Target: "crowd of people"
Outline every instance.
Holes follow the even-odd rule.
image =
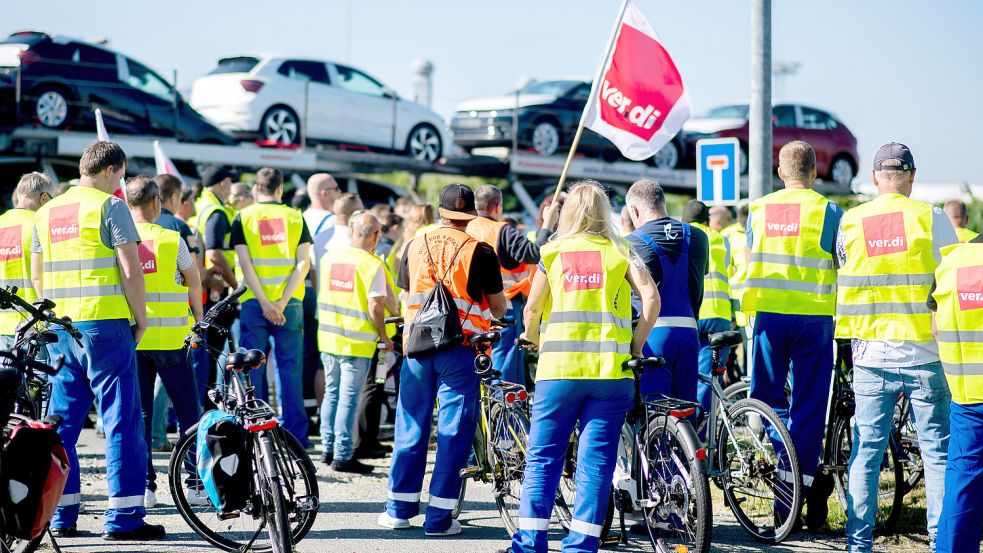
[[[151,451],[166,451],[170,405],[182,434],[210,407],[205,391],[222,382],[222,372],[202,349],[186,352],[183,339],[202,313],[245,282],[239,310],[224,320],[243,348],[270,351],[282,426],[310,448],[306,395],[316,399],[321,461],[335,471],[364,474],[375,470],[363,460],[391,456],[386,506],[377,523],[389,529],[407,529],[418,515],[435,405],[437,410],[437,452],[423,524],[427,536],[460,534],[455,511],[478,420],[479,377],[473,369],[474,352],[461,338],[489,331],[496,320],[513,319],[492,351],[492,363],[506,381],[532,386],[518,338],[538,347],[539,355],[518,526],[511,552],[543,552],[568,436],[579,427],[577,494],[564,550],[590,551],[598,549],[621,430],[634,393],[633,374],[622,366],[632,356],[663,356],[665,365],[642,376],[642,396],[675,398],[709,405],[709,393],[696,374],[713,374],[708,335],[735,327],[743,330],[751,396],[767,403],[784,419],[799,456],[806,490],[806,525],[822,527],[833,481],[819,468],[835,338],[852,338],[856,411],[847,493],[847,539],[849,551],[872,551],[880,467],[899,395],[909,396],[925,473],[928,536],[938,552],[978,551],[983,507],[983,284],[983,239],[968,229],[966,204],[953,200],[940,209],[909,198],[915,178],[914,156],[904,144],[885,144],[873,159],[876,199],[846,211],[815,191],[815,151],[799,140],[781,148],[778,172],[785,188],[731,210],[690,200],[678,218],[670,217],[663,188],[652,180],[631,185],[618,224],[605,188],[592,180],[574,184],[561,200],[542,203],[535,231],[525,234],[504,217],[502,192],[494,186],[445,185],[436,207],[403,199],[366,208],[358,194],[342,191],[332,175],[315,173],[285,206],[283,174],[263,167],[247,185],[228,167],[208,167],[191,188],[170,174],[127,179],[121,198],[113,195],[127,169],[125,152],[112,142],[95,142],[80,159],[80,181],[60,194],[45,174],[29,173],[17,185],[14,208],[0,216],[1,246],[22,248],[0,262],[0,279],[30,301],[50,297],[83,334],[78,343],[62,331],[50,350],[66,359],[54,380],[50,412],[64,419],[59,431],[70,455],[71,472],[51,527],[60,538],[76,536],[81,499],[76,443],[89,409],[95,404],[105,434],[109,496],[105,538],[152,541],[165,538],[163,526],[145,523],[146,510],[157,502]],[[398,381],[393,448],[381,443],[379,431],[387,373]],[[450,318],[458,340],[438,348],[421,340],[444,316]],[[394,328],[385,319],[396,314],[405,318],[402,364],[394,367]],[[0,312],[0,340],[9,347],[19,317]],[[258,398],[270,397],[265,367],[255,375]]]

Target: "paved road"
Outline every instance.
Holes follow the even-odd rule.
[[[459,536],[447,538],[426,538],[419,526],[409,530],[393,531],[380,528],[374,522],[384,506],[386,485],[386,461],[378,461],[375,476],[352,476],[335,473],[322,466],[318,468],[322,506],[313,530],[297,548],[300,553],[329,551],[334,553],[363,552],[491,553],[509,545],[488,486],[479,484],[469,487],[469,500],[461,517],[464,532]],[[189,529],[174,508],[165,484],[159,494],[160,506],[150,510],[149,521],[166,525],[168,541],[154,544],[119,544],[103,542],[99,536],[102,528],[101,516],[106,504],[105,466],[102,441],[90,430],[85,430],[79,448],[82,467],[84,512],[79,522],[79,528],[89,534],[84,537],[59,542],[65,552],[80,553],[130,552],[155,551],[169,553],[195,553],[213,551]],[[714,551],[733,553],[768,551],[779,553],[831,552],[845,550],[842,536],[830,534],[800,534],[792,541],[769,547],[753,542],[721,505],[717,504],[713,531]],[[880,544],[877,551],[916,553],[928,550],[924,536],[914,536]],[[648,543],[637,542],[617,550],[632,552],[651,551]],[[161,471],[166,470],[167,455],[155,454],[155,461]],[[557,531],[551,538],[552,550],[557,550],[561,534]],[[422,525],[422,516],[412,521]]]

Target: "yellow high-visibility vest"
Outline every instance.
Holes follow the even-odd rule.
[[[17,287],[17,295],[30,303],[38,299],[31,280],[31,247],[34,225],[35,212],[27,209],[14,208],[0,215],[0,287]],[[0,335],[13,335],[17,327],[24,321],[24,317],[16,310],[0,310]]]
[[[577,379],[590,380],[633,378],[631,371],[622,369],[623,362],[629,359],[632,336],[630,299],[631,290],[627,280],[628,260],[625,250],[600,237],[577,236],[546,244],[540,249],[551,291],[551,301],[543,322],[537,380]]]
[[[933,210],[931,205],[896,194],[882,194],[875,199],[852,209],[845,214],[841,222],[841,230],[847,258],[845,265],[840,268],[838,281],[836,337],[869,340],[884,340],[931,341],[931,316],[926,302],[937,264],[933,254],[932,230]]]
[[[201,197],[196,203],[196,218],[195,225],[198,230],[200,236],[206,236],[205,229],[208,220],[215,211],[220,211],[225,214],[229,224],[229,230],[236,215],[235,210],[231,207],[226,205],[212,192],[206,189],[202,193]],[[223,239],[224,255],[229,264],[230,268],[236,269],[236,258],[235,251],[229,245],[231,233],[230,229]],[[203,251],[202,254],[205,260],[205,269],[210,268],[213,264],[208,260]]]
[[[832,254],[823,250],[820,241],[829,201],[815,191],[800,189],[783,189],[767,195],[751,203],[752,246],[748,263],[746,286],[741,299],[741,309],[746,313],[766,312],[805,315],[833,315],[835,310],[836,273]]]
[[[709,244],[709,272],[704,277],[704,293],[698,319],[720,318],[730,321],[732,312],[731,299],[731,292],[727,273],[728,267],[727,245],[722,235],[716,231],[704,225],[697,223],[688,223],[692,226],[701,230],[707,235]]]
[[[740,299],[746,286],[747,269],[748,265],[747,242],[745,227],[735,222],[720,232],[729,243],[731,256],[728,271],[734,319],[738,326],[745,327],[748,321],[747,315],[741,309]]]
[[[136,350],[155,351],[169,351],[182,349],[193,320],[190,312],[188,291],[188,287],[176,282],[176,274],[178,270],[177,259],[179,245],[182,240],[180,233],[149,223],[136,223],[137,229],[140,235],[139,255],[146,286],[146,301],[148,321],[148,327]]]
[[[371,290],[372,283],[379,270],[385,270],[384,263],[378,256],[354,247],[329,249],[321,258],[319,269],[318,310],[318,342],[320,351],[333,355],[368,358],[374,355],[379,337],[370,312],[368,294]]]
[[[955,244],[942,249],[942,259],[935,271],[937,286],[933,295],[937,303],[936,325],[940,359],[943,365],[953,401],[962,404],[972,404],[983,403],[983,244]]]
[[[280,204],[255,203],[241,210],[239,217],[254,269],[267,298],[274,302],[281,298],[297,263],[296,254],[303,227],[303,217],[299,210]],[[291,297],[303,301],[304,286],[298,286]],[[256,297],[254,291],[248,290],[242,297],[242,302]],[[245,282],[240,268],[237,268],[237,279],[241,282]]]
[[[60,316],[66,316],[77,322],[116,319],[133,319],[122,287],[115,249],[105,245],[101,238],[102,215],[104,206],[113,196],[94,188],[74,186],[39,209],[35,219],[35,225],[43,252],[43,292],[46,297],[56,302],[55,312]]]
[[[977,237],[978,233],[967,228],[963,227],[961,228],[956,228],[956,233],[958,238],[960,242],[965,243]]]

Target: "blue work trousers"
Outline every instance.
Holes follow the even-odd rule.
[[[407,357],[400,374],[400,388],[396,414],[394,448],[388,485],[387,513],[394,518],[408,519],[418,515],[435,401],[439,401],[437,430],[437,454],[429,489],[430,494],[424,526],[427,533],[445,532],[451,525],[451,511],[456,507],[461,487],[460,471],[465,467],[477,426],[479,391],[479,379],[474,370],[474,355],[471,348],[461,347],[417,358]]]
[[[831,316],[795,315],[759,312],[755,319],[753,330],[753,343],[750,397],[763,401],[777,413],[787,427],[798,456],[804,485],[811,486],[820,460],[833,366],[833,320]],[[791,403],[786,395],[785,388],[787,380],[791,382]]]
[[[303,351],[303,320],[302,303],[296,299],[290,299],[283,313],[286,320],[283,325],[275,325],[264,318],[258,299],[249,299],[242,304],[240,316],[241,340],[240,346],[247,349],[258,349],[269,353],[271,339],[275,342],[277,398],[282,414],[284,427],[295,436],[306,449],[308,443],[307,434],[309,422],[304,404],[302,384],[303,370],[301,363]],[[268,389],[266,379],[266,365],[252,372],[252,378],[257,390],[257,397],[265,400],[268,396]]]
[[[731,326],[730,321],[722,318],[703,319],[698,322],[699,346],[699,373],[705,375],[713,375],[712,351],[709,342],[708,335],[729,330]],[[704,412],[708,412],[711,404],[712,393],[711,386],[700,381],[697,386],[697,400]],[[721,348],[719,356],[718,365],[725,365],[730,351],[730,347]],[[719,382],[723,375],[716,375]]]
[[[141,526],[145,515],[144,498],[147,458],[136,365],[135,345],[128,321],[123,319],[73,323],[82,334],[80,346],[67,332],[57,331],[58,342],[50,345],[53,355],[62,355],[66,358],[61,369],[52,379],[52,394],[49,413],[63,417],[58,431],[69,455],[70,471],[60,504],[51,522],[52,528],[67,528],[75,526],[79,515],[81,500],[80,475],[76,445],[86,417],[95,398],[105,431],[106,478],[109,494],[109,506],[105,513],[105,530],[114,532],[129,531]]]
[[[979,553],[981,529],[983,525],[983,403],[963,404],[952,402],[950,409],[950,437],[945,475],[945,491],[936,541],[936,553]]]
[[[699,348],[699,341],[696,328],[676,327],[656,327],[650,333],[643,350],[644,355],[664,357],[666,363],[660,367],[646,370],[641,377],[640,392],[644,398],[661,399],[665,396],[676,399],[695,402],[697,398],[697,392]]]
[[[629,379],[613,380],[550,380],[538,382],[531,423],[519,512],[519,531],[513,536],[512,549],[513,553],[544,553],[548,552],[547,533],[570,436],[579,422],[579,438],[575,479],[576,495],[569,532],[560,546],[563,552],[597,552],[606,513],[622,427],[634,393],[634,382]]]
[[[501,339],[492,347],[491,355],[494,368],[502,372],[502,381],[525,385],[524,351],[515,344],[516,340],[524,330],[522,318],[523,302],[517,298],[510,301],[505,317],[514,317],[515,323],[504,328],[500,332]]]

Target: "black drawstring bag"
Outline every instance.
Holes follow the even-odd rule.
[[[462,343],[464,338],[462,326],[455,301],[444,284],[447,274],[453,266],[459,253],[471,239],[469,238],[456,250],[442,277],[435,279],[435,286],[429,291],[409,326],[404,339],[403,349],[406,356],[414,358],[450,349]],[[426,235],[423,236],[433,274],[438,271],[432,256]]]

